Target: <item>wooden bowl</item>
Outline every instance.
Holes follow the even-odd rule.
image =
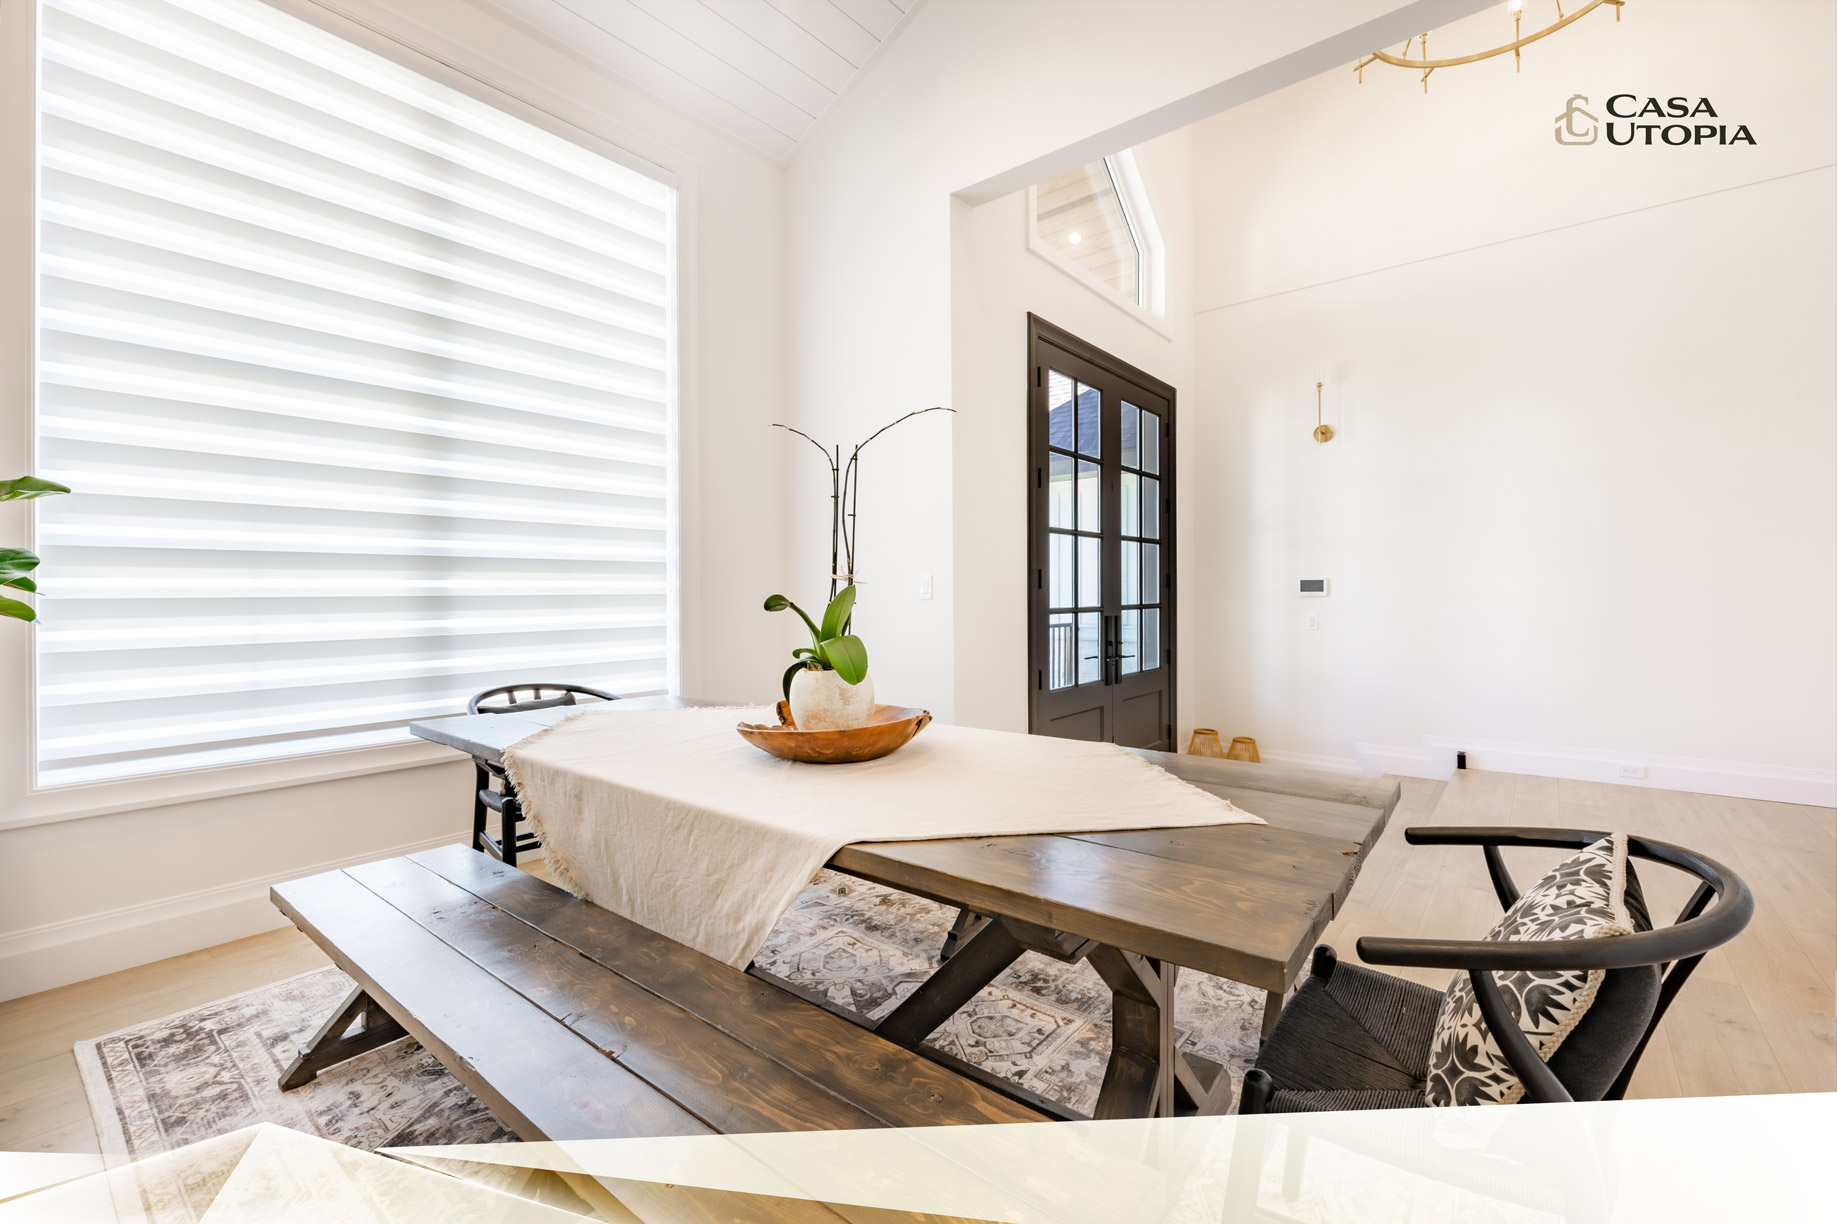
[[[795,728],[784,702],[777,703],[781,725],[771,726],[741,722],[736,731],[751,744],[781,759],[822,764],[863,762],[886,756],[905,745],[933,719],[929,712],[919,708],[876,705],[868,724],[843,730],[804,731]]]

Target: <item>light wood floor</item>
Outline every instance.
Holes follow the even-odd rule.
[[[1755,920],[1736,942],[1706,958],[1659,1028],[1632,1084],[1631,1095],[1649,1097],[1837,1089],[1833,986],[1837,976],[1837,812],[1828,809],[1493,773],[1465,772],[1448,784],[1405,779],[1403,801],[1326,938],[1350,959],[1359,934],[1479,936],[1497,917],[1498,908],[1477,849],[1406,846],[1401,831],[1409,824],[1550,825],[1633,831],[1684,845],[1719,859],[1744,875],[1758,898]],[[160,1017],[326,965],[328,960],[303,936],[289,928],[0,1004],[0,1151],[95,1151],[98,1143],[72,1052],[73,1042]],[[1652,865],[1641,873],[1656,920],[1669,921],[1690,892],[1665,869]],[[1507,851],[1514,875],[1528,883],[1561,856],[1554,851]],[[1416,971],[1418,979],[1440,986],[1447,972]]]

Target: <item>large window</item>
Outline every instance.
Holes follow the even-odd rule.
[[[36,471],[76,490],[39,504],[38,781],[50,786],[391,741],[412,717],[455,711],[468,693],[510,679],[578,680],[630,694],[672,685],[675,192],[665,184],[252,0],[42,0],[41,25]]]

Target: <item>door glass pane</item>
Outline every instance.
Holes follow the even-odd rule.
[[[1127,467],[1139,467],[1138,442],[1138,409],[1134,405],[1124,402],[1121,406],[1121,431],[1120,454],[1121,463]]]
[[[1160,422],[1158,416],[1143,409],[1140,413],[1140,431],[1141,469],[1146,473],[1159,474],[1159,456]]]
[[[1102,531],[1101,484],[1101,469],[1099,464],[1084,460],[1078,460],[1078,528],[1083,531],[1098,532]]]
[[[1048,598],[1050,607],[1074,607],[1074,536],[1054,532],[1049,534],[1049,555]]]
[[[1077,536],[1079,549],[1078,566],[1078,607],[1096,607],[1102,604],[1102,575],[1101,552],[1102,542],[1100,538]]]
[[[1071,613],[1054,614],[1049,617],[1046,668],[1048,689],[1055,690],[1073,685],[1077,667],[1074,617]]]
[[[1156,539],[1159,535],[1159,514],[1160,508],[1159,481],[1151,477],[1141,478],[1141,529],[1139,533],[1143,538]]]
[[[1159,545],[1146,543],[1141,545],[1142,556],[1141,560],[1142,568],[1141,578],[1144,603],[1160,603],[1161,583],[1159,561]]]
[[[1073,477],[1074,458],[1049,452],[1048,497],[1049,527],[1069,530],[1074,528]]]
[[[1047,404],[1049,419],[1049,445],[1069,451],[1074,449],[1072,400],[1073,382],[1069,377],[1056,371],[1049,370]]]
[[[1095,612],[1079,613],[1077,652],[1078,656],[1077,683],[1082,684],[1098,682],[1101,678],[1102,651],[1101,632],[1101,614]]]
[[[1138,487],[1139,478],[1134,472],[1123,471],[1120,476],[1119,502],[1121,535],[1133,536],[1142,534],[1140,530],[1139,513],[1140,497]]]
[[[1138,598],[1139,584],[1139,550],[1141,546],[1134,542],[1125,540],[1120,544],[1120,577],[1121,583],[1120,602],[1124,604],[1134,604],[1142,601]]]
[[[1100,419],[1101,396],[1098,389],[1079,384],[1078,388],[1077,407],[1077,448],[1080,453],[1094,457],[1100,457],[1101,424]]]
[[[1140,670],[1140,642],[1142,613],[1138,610],[1125,610],[1121,615],[1121,656],[1120,669],[1123,674],[1131,674]]]
[[[1144,671],[1156,668],[1160,665],[1161,659],[1160,626],[1160,611],[1157,607],[1143,610],[1142,660],[1141,664]]]

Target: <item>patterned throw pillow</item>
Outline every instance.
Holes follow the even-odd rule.
[[[1627,836],[1615,832],[1568,858],[1521,895],[1485,938],[1495,941],[1561,940],[1632,934],[1633,923],[1626,906]],[[1467,971],[1458,971],[1446,992],[1431,1046],[1424,1095],[1429,1106],[1516,1103],[1525,1088],[1487,1029]],[[1557,971],[1494,972],[1506,1003],[1528,1040],[1546,1062],[1589,1011],[1606,971]]]

